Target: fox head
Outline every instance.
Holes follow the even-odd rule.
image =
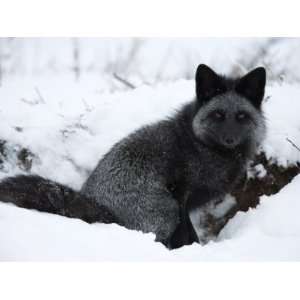
[[[259,67],[251,71],[243,77],[235,79],[230,79],[217,74],[206,65],[202,64],[198,66],[196,73],[196,103],[197,109],[192,122],[193,131],[196,138],[209,146],[218,147],[223,149],[230,150],[243,146],[251,146],[255,147],[260,143],[264,136],[265,132],[265,124],[261,106],[264,95],[264,91],[266,82],[266,72],[263,67]]]

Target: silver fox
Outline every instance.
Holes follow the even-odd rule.
[[[111,149],[100,161],[79,192],[38,176],[19,176],[5,179],[0,184],[0,201],[11,202],[21,207],[32,208],[71,217],[77,217],[89,222],[117,223],[127,228],[156,234],[156,240],[164,244],[171,249],[197,242],[202,242],[206,239],[198,230],[194,212],[199,211],[207,204],[230,193],[245,175],[247,164],[256,152],[265,134],[265,122],[261,107],[266,81],[266,73],[264,68],[260,67],[253,70],[241,78],[228,78],[217,74],[204,64],[198,66],[196,73],[196,96],[194,100],[186,104],[172,116],[154,124],[143,127],[114,145]]]

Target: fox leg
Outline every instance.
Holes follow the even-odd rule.
[[[168,240],[175,230],[179,222],[179,207],[175,199],[173,199],[170,193],[162,188],[147,190],[147,187],[143,188],[142,187],[135,189],[133,193],[128,192],[123,194],[118,200],[116,196],[112,197],[115,202],[113,207],[109,208],[115,212],[117,217],[120,221],[120,224],[130,229],[139,230],[146,233],[153,232],[156,236],[156,241],[161,242],[166,245],[168,244]]]

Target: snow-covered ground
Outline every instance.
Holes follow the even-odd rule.
[[[15,80],[0,87],[0,138],[7,140],[12,145],[21,145],[39,156],[33,159],[32,173],[37,173],[74,187],[78,189],[101,157],[115,142],[143,124],[155,121],[168,115],[194,96],[194,81],[183,80],[154,86],[142,86],[136,89],[111,94],[98,92],[97,82],[91,78],[76,84],[65,78],[60,77],[50,80]],[[191,261],[204,260],[300,260],[300,220],[298,216],[300,209],[300,175],[276,195],[262,198],[260,206],[245,213],[239,213],[225,226],[217,240],[204,246],[196,244],[170,252],[161,245],[154,242],[154,236],[128,230],[116,225],[95,224],[89,225],[81,221],[15,207],[13,205],[0,203],[0,260],[103,260],[107,261],[142,260],[187,260]],[[293,165],[300,161],[300,152],[285,139],[289,138],[296,145],[300,145],[300,86],[287,84],[267,86],[264,106],[268,127],[268,135],[263,147],[267,155],[282,165]],[[12,158],[6,162],[1,172],[1,178],[21,172]]]
[[[2,76],[0,83],[0,142],[5,139],[7,149],[5,158],[0,155],[0,178],[24,172],[17,163],[16,154],[21,147],[27,148],[34,154],[31,172],[79,188],[97,163],[113,144],[140,126],[163,118],[194,97],[194,82],[183,78],[192,78],[198,63],[207,63],[218,71],[228,74],[239,74],[258,64],[266,65],[269,77],[264,107],[268,128],[268,134],[262,147],[268,158],[283,166],[296,165],[300,160],[300,107],[300,68],[298,56],[300,39],[147,39],[143,40],[123,39],[28,39],[0,40],[0,52]],[[300,209],[300,174],[276,195],[261,198],[261,204],[255,209],[237,214],[224,228],[217,239],[204,246],[196,244],[169,252],[160,244],[154,242],[154,235],[128,230],[117,225],[87,224],[82,221],[20,208],[0,202],[0,260],[102,260],[106,261],[147,260],[181,261],[300,260],[300,219],[297,214]],[[129,89],[111,74],[115,71],[134,84],[137,89]],[[73,69],[77,63],[81,73],[75,83]],[[78,59],[74,58],[74,49],[80,50]]]
[[[94,224],[90,225],[80,220],[66,218],[54,215],[32,211],[0,203],[0,260],[28,260],[33,261],[37,260],[92,261],[96,260],[107,261],[254,261],[300,261],[300,222],[299,217],[300,203],[299,199],[300,189],[300,177],[299,175],[278,194],[271,197],[263,197],[259,207],[245,213],[240,212],[228,223],[221,233],[218,241],[212,242],[204,246],[197,244],[170,251],[160,244],[154,241],[154,235],[141,233],[125,229],[117,225]]]

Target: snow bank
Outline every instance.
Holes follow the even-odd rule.
[[[15,207],[13,205],[0,203],[0,260],[22,260],[39,261],[43,260],[84,261],[197,261],[289,261],[300,260],[300,221],[298,214],[300,207],[299,195],[300,191],[300,176],[297,176],[293,181],[276,195],[269,197],[262,197],[262,202],[258,207],[246,213],[240,212],[227,224],[220,234],[219,239],[204,246],[196,244],[171,251],[167,250],[163,245],[154,242],[154,235],[128,230],[117,225],[95,224],[90,225],[81,221]]]

